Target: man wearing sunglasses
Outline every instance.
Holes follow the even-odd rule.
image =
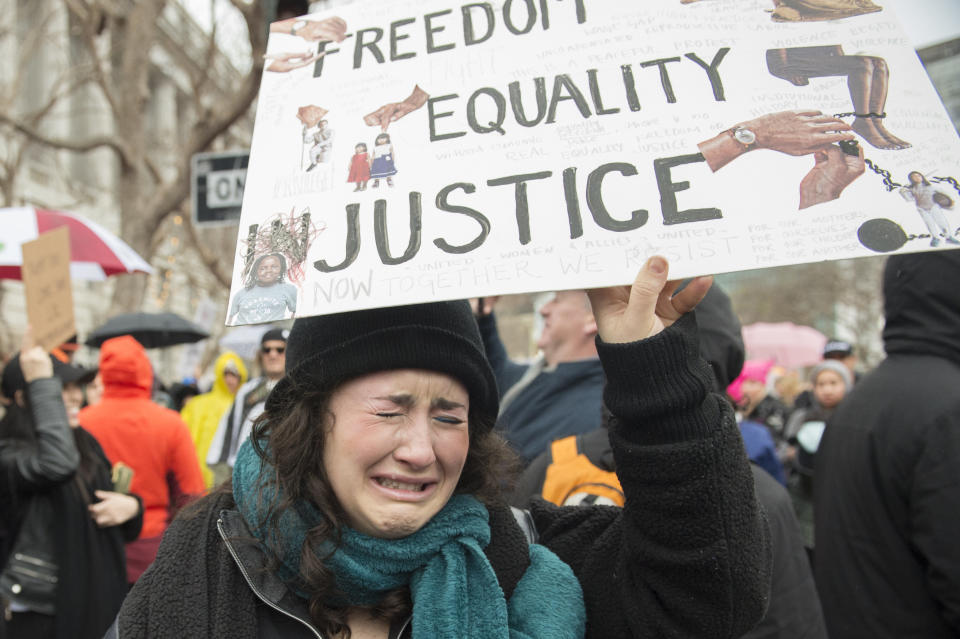
[[[222,417],[209,449],[206,463],[214,472],[214,485],[218,485],[230,476],[238,448],[249,437],[253,421],[263,412],[265,399],[278,381],[284,376],[287,338],[289,331],[285,329],[272,328],[263,334],[257,357],[262,376],[253,379],[241,386],[237,392],[231,409]]]

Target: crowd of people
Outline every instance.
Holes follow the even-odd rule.
[[[960,251],[889,257],[884,284],[886,358],[874,371],[860,371],[851,343],[831,339],[802,384],[770,361],[747,360],[739,320],[729,297],[708,278],[668,283],[666,260],[651,257],[631,287],[557,292],[541,309],[540,356],[530,364],[511,361],[497,331],[496,298],[383,308],[296,319],[291,330],[265,326],[255,363],[227,351],[215,359],[210,390],[183,383],[161,394],[146,350],[130,335],[104,341],[96,370],[72,365],[70,343],[47,354],[25,332],[21,350],[3,366],[0,431],[0,638],[187,637],[743,637],[756,638],[959,637],[960,629],[960,335]]]

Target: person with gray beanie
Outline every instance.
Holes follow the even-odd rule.
[[[846,394],[853,387],[853,378],[848,368],[840,361],[827,359],[822,361],[812,369],[809,378],[812,388],[812,402],[810,406],[796,409],[789,417],[785,430],[786,445],[782,460],[788,475],[788,488],[794,503],[794,507],[803,532],[804,544],[812,557],[814,546],[814,532],[813,481],[817,451],[829,419]]]
[[[813,422],[825,424],[834,410],[853,386],[854,380],[848,368],[840,361],[827,359],[820,362],[811,369],[809,379],[812,389],[812,406],[797,409],[790,415],[784,432],[789,445],[783,461],[803,473],[812,474],[813,468],[813,458],[823,432],[821,427],[805,426]],[[805,434],[798,439],[802,429]]]
[[[769,592],[770,552],[767,528],[730,404],[714,393],[711,367],[699,357],[694,308],[710,286],[710,278],[697,278],[677,295],[664,258],[652,257],[632,285],[589,291],[598,330],[597,349],[606,373],[611,439],[627,501],[626,508],[562,508],[537,500],[526,510],[511,510],[504,498],[518,459],[495,429],[499,395],[474,316],[467,301],[419,304],[296,319],[289,336],[285,377],[274,387],[248,441],[239,450],[231,481],[181,514],[169,528],[154,564],[131,590],[109,635],[127,638],[258,637],[514,638],[739,637],[763,616]]]

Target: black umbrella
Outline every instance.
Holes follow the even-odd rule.
[[[150,313],[141,312],[117,315],[92,332],[84,343],[89,346],[99,347],[107,339],[124,335],[131,335],[146,348],[157,348],[196,342],[209,337],[209,333],[195,324],[173,313]]]

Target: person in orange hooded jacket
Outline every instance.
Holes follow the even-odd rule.
[[[163,533],[176,510],[192,498],[204,493],[204,483],[194,446],[189,431],[178,413],[155,404],[151,399],[153,376],[152,367],[143,347],[131,336],[123,336],[104,341],[100,354],[100,373],[104,388],[102,399],[98,404],[83,409],[78,417],[81,425],[97,439],[112,464],[122,463],[134,471],[130,491],[141,496],[144,509],[143,525],[139,538],[127,544],[127,579],[133,584],[154,559]]]

